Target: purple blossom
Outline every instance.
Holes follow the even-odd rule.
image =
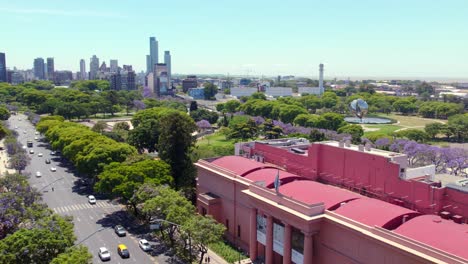
[[[144,98],[148,98],[153,97],[153,93],[149,87],[148,86],[144,86],[142,93],[142,95]]]
[[[133,101],[134,107],[138,110],[136,111],[141,110],[142,110],[146,108],[146,107],[145,103],[139,100],[135,100]]]
[[[197,122],[196,123],[197,127],[201,130],[207,129],[211,128],[211,124],[206,120],[201,120]]]
[[[252,117],[252,118],[256,124],[258,126],[263,124],[264,122],[265,124],[265,119],[263,117],[259,116],[254,116],[256,117]]]
[[[390,144],[390,139],[388,138],[380,138],[376,140],[375,145],[379,148],[385,148],[389,146]]]

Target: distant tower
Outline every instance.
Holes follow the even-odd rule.
[[[79,79],[81,80],[85,80],[87,79],[86,68],[85,61],[86,60],[82,59],[80,61],[80,74]]]
[[[55,73],[54,62],[54,58],[47,58],[47,76],[48,80],[53,81],[55,81]]]
[[[321,64],[319,66],[319,86],[320,94],[323,94],[324,93],[323,78],[323,74],[324,66],[325,65]]]
[[[44,59],[42,58],[38,58],[34,59],[34,77],[39,80],[45,80],[45,70]]]
[[[94,56],[90,59],[90,73],[89,78],[90,80],[94,80],[97,79],[97,75],[99,68],[99,57],[98,59],[96,55],[92,55]]]
[[[146,62],[147,68],[146,72],[147,74],[151,72],[152,72],[151,60],[151,56],[150,55],[146,55]]]
[[[7,82],[7,78],[6,61],[6,57],[5,53],[0,53],[0,82]]]
[[[172,74],[171,67],[171,58],[170,51],[165,51],[164,62],[166,64],[167,68],[167,74],[170,81],[171,78],[171,72]]]
[[[150,37],[150,50],[151,68],[152,72],[155,66],[153,66],[159,63],[158,50],[158,42],[155,37]]]

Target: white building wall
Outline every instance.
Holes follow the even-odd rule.
[[[299,87],[298,89],[298,93],[301,94],[307,93],[308,94],[319,95],[321,94],[320,87]]]
[[[292,88],[288,87],[268,87],[270,88],[266,88],[265,94],[275,97],[284,96],[292,96]]]
[[[257,92],[257,88],[248,88],[232,87],[230,91],[231,95],[237,97],[246,96],[250,96],[254,93]]]

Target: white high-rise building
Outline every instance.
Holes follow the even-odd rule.
[[[90,59],[90,73],[89,78],[90,80],[94,80],[97,79],[97,75],[99,70],[99,58],[96,57],[96,55],[92,55],[94,56]]]
[[[85,80],[89,79],[87,77],[85,61],[86,60],[82,59],[80,61],[80,74],[78,78],[79,79],[81,80]]]
[[[170,81],[171,78],[171,72],[172,74],[171,67],[171,58],[170,51],[165,51],[164,60],[165,65],[166,63],[167,69],[167,74]]]

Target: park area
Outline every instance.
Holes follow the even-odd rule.
[[[385,118],[389,118],[394,120],[397,122],[390,124],[368,124],[362,125],[364,132],[364,136],[374,133],[384,134],[386,135],[390,135],[395,132],[407,129],[415,129],[424,130],[425,125],[431,123],[438,122],[443,124],[447,124],[447,120],[437,119],[424,118],[416,116],[410,116],[400,115],[392,113],[393,114],[379,116]]]

